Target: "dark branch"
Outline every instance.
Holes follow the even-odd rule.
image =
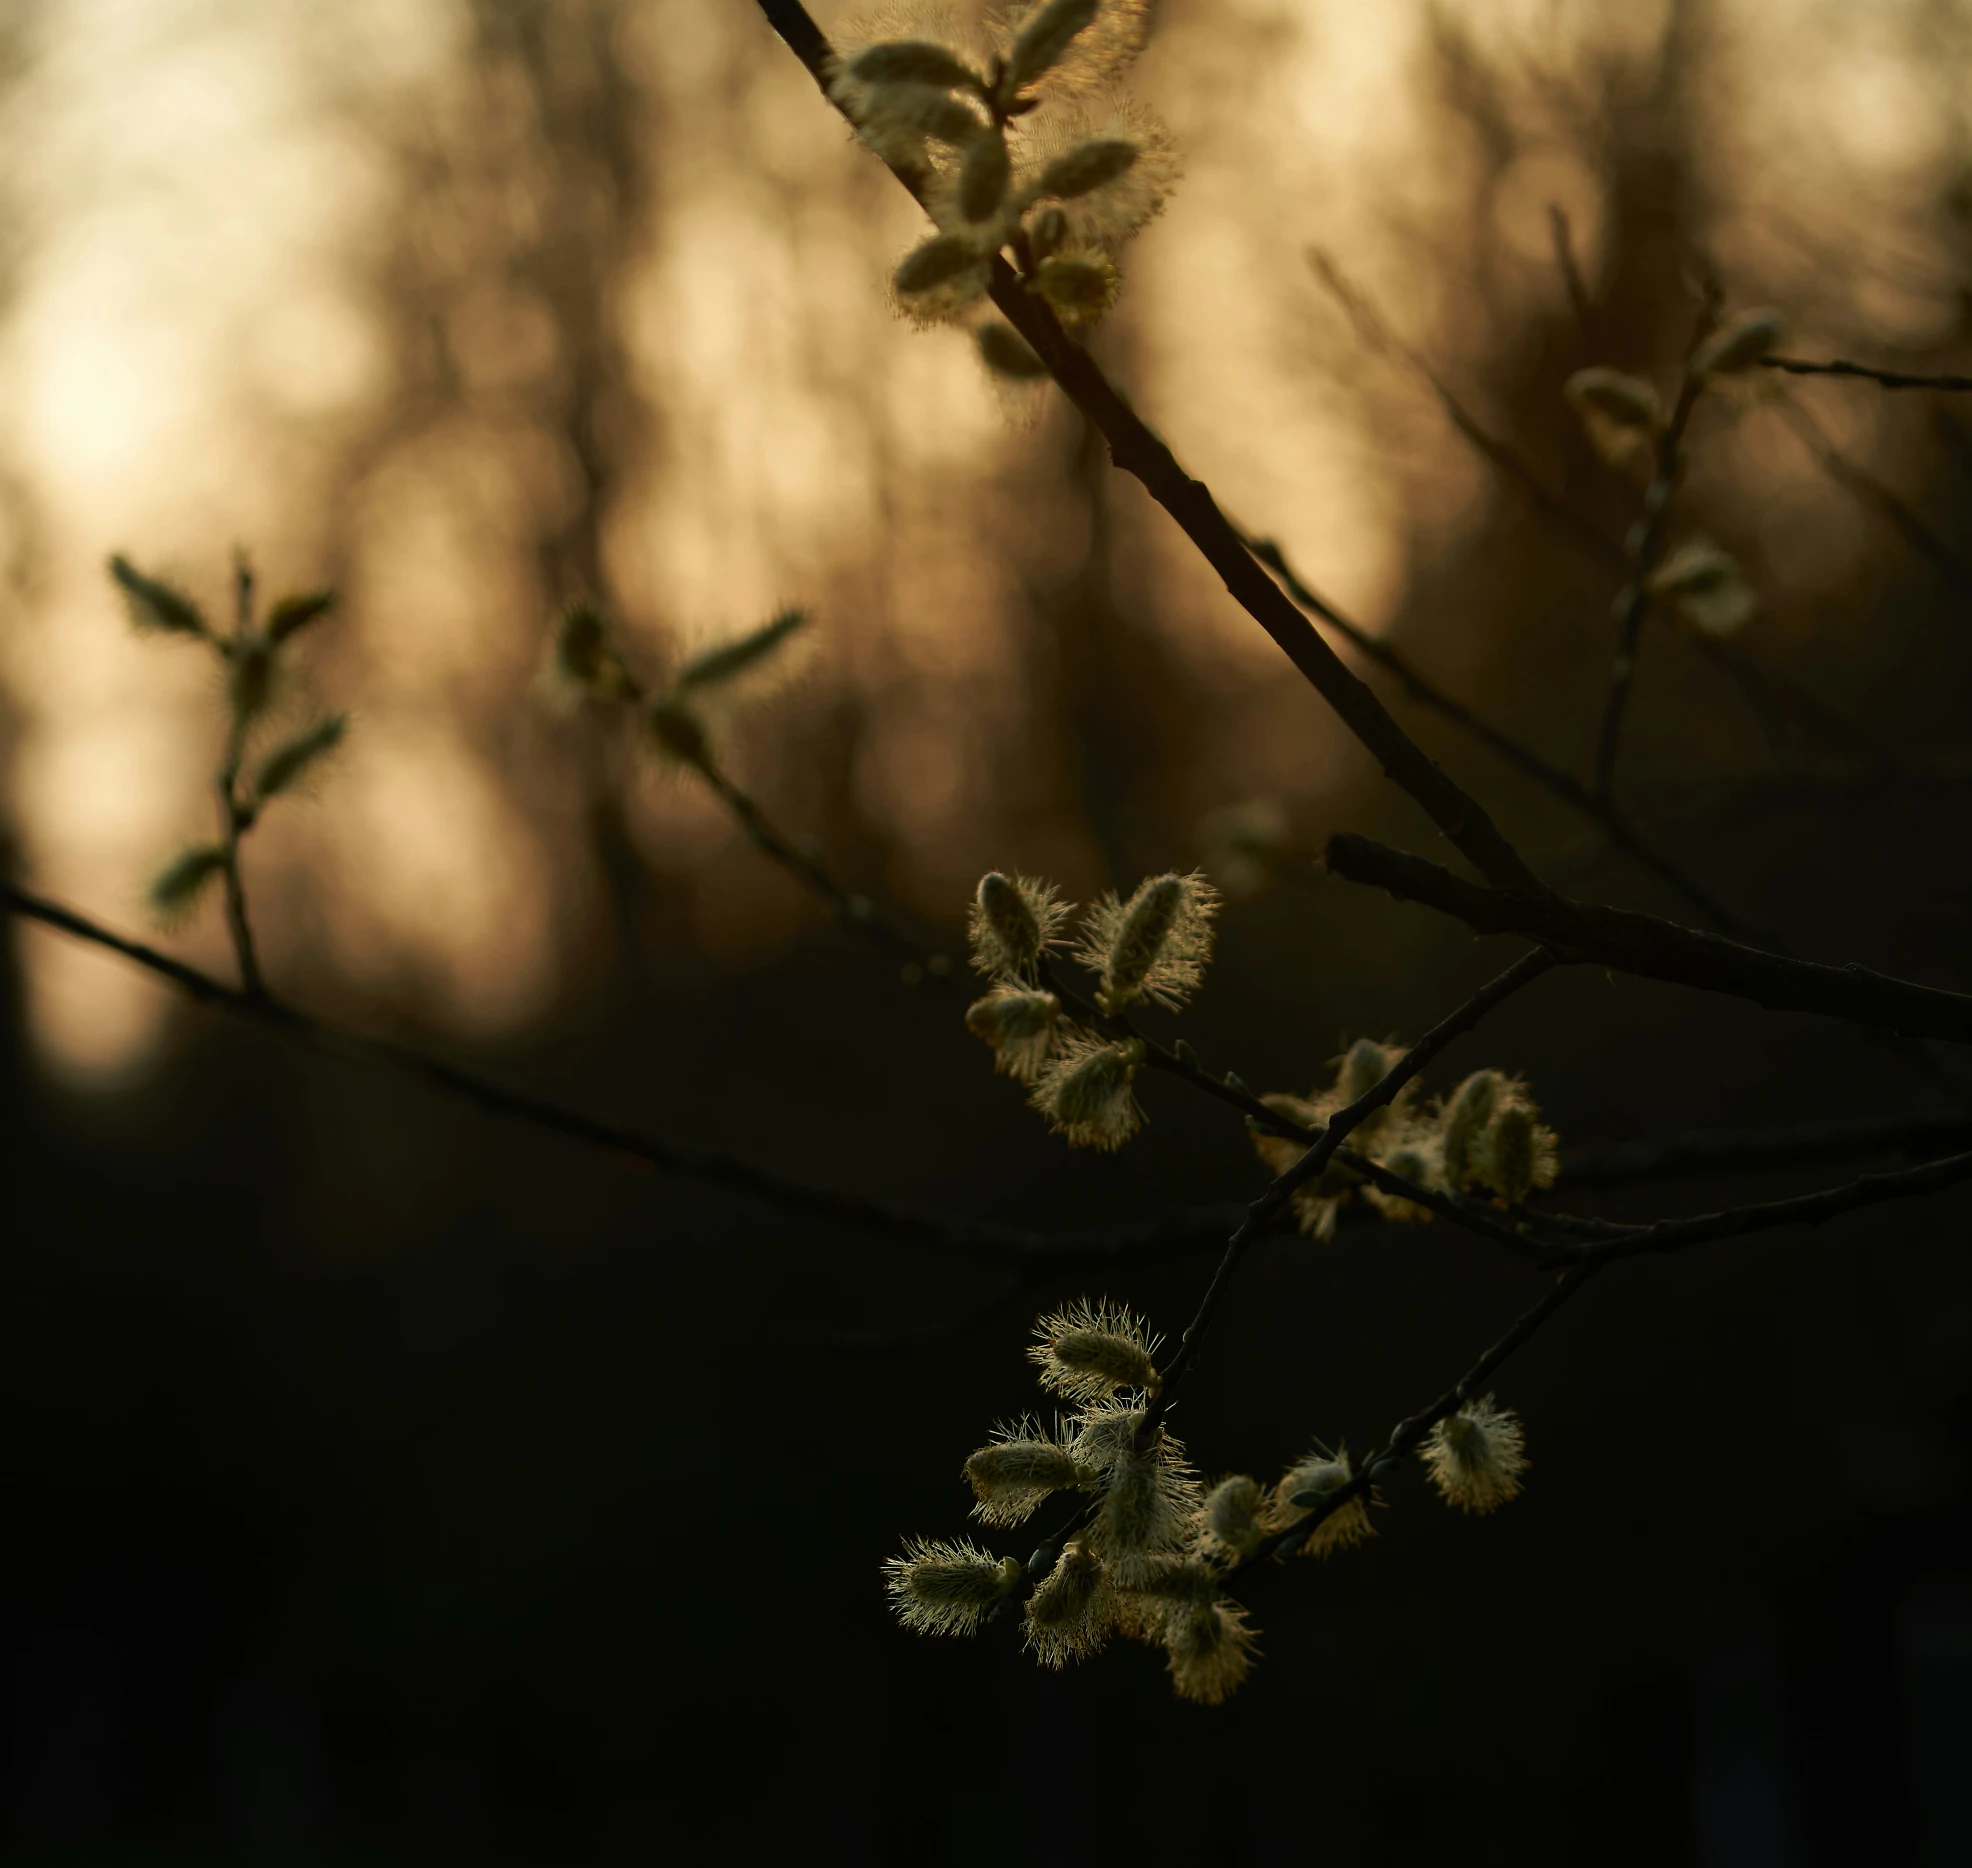
[[[1422,858],[1345,833],[1330,839],[1324,859],[1328,872],[1350,881],[1383,888],[1399,900],[1417,901],[1466,922],[1481,933],[1514,933],[1554,947],[1567,957],[1589,960],[1625,972],[1751,1000],[1771,1010],[1812,1012],[1914,1037],[1972,1044],[1972,996],[1915,984],[1854,965],[1837,967],[1789,958],[1634,911],[1586,904],[1548,893],[1534,895],[1477,886]]]
[[[1760,360],[1762,367],[1796,375],[1842,376],[1867,380],[1886,390],[1923,389],[1957,393],[1972,392],[1972,376],[1945,374],[1913,374],[1863,365],[1840,359],[1819,361],[1780,356],[1768,356]]]
[[[1228,1240],[1214,1275],[1171,1363],[1162,1371],[1159,1392],[1145,1412],[1138,1443],[1148,1445],[1193,1363],[1210,1321],[1248,1246],[1287,1211],[1296,1193],[1321,1174],[1349,1134],[1376,1111],[1387,1106],[1426,1065],[1458,1037],[1475,1027],[1492,1009],[1557,963],[1553,955],[1536,948],[1478,991],[1412,1046],[1376,1085],[1351,1104],[1335,1113],[1298,1159],[1250,1206],[1247,1217]]]
[[[1972,1117],[1963,1115],[1809,1123],[1787,1128],[1691,1132],[1666,1139],[1563,1152],[1560,1182],[1567,1187],[1628,1184],[1640,1181],[1816,1163],[1893,1152],[1921,1154],[1972,1144]]]
[[[994,259],[990,294],[995,305],[1034,350],[1066,395],[1103,435],[1116,467],[1137,477],[1219,575],[1235,600],[1264,629],[1396,784],[1406,791],[1477,871],[1496,884],[1535,889],[1538,880],[1484,810],[1405,734],[1369,687],[1352,673],[1251,554],[1204,484],[1189,477],[1164,442],[1130,408],[1086,351],[1067,335],[1045,301],[1030,293],[1004,257]],[[764,14],[828,96],[832,49],[799,0],[758,0]],[[894,169],[903,184],[917,193],[917,177]]]
[[[722,1153],[672,1144],[642,1131],[591,1116],[399,1044],[340,1030],[266,997],[231,987],[147,945],[112,932],[72,911],[10,884],[0,883],[0,902],[7,910],[123,956],[180,988],[196,1001],[266,1027],[322,1052],[393,1070],[469,1102],[488,1114],[520,1121],[666,1173],[677,1174],[778,1208],[920,1249],[985,1263],[1019,1263],[1061,1273],[1123,1260],[1178,1256],[1224,1242],[1226,1221],[1221,1209],[1179,1214],[1155,1223],[1049,1236],[989,1222],[942,1216],[909,1206],[805,1184]]]

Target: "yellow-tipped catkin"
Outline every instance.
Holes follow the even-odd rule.
[[[1035,287],[1064,322],[1074,326],[1093,324],[1114,304],[1121,277],[1113,261],[1101,253],[1057,253],[1038,263],[1033,276]]]
[[[1377,1086],[1402,1059],[1405,1054],[1404,1047],[1360,1038],[1352,1044],[1337,1064],[1336,1100],[1339,1107],[1345,1107],[1359,1100]]]
[[[1722,325],[1694,354],[1690,367],[1694,375],[1729,375],[1749,370],[1777,347],[1786,329],[1783,315],[1774,309],[1759,309],[1746,312]]]
[[[1068,1544],[1055,1566],[1027,1600],[1024,1618],[1025,1643],[1042,1665],[1058,1668],[1098,1651],[1118,1623],[1117,1599],[1099,1559],[1080,1542]]]
[[[1219,1482],[1206,1496],[1203,1511],[1205,1532],[1212,1546],[1237,1560],[1251,1554],[1267,1533],[1267,1502],[1265,1492],[1257,1480],[1247,1475],[1234,1475]]]
[[[1521,1094],[1501,1105],[1480,1140],[1474,1161],[1475,1177],[1510,1204],[1521,1202],[1534,1190],[1551,1186],[1557,1177],[1558,1163],[1555,1133],[1539,1122],[1536,1108]]]
[[[1355,1475],[1345,1447],[1331,1455],[1319,1447],[1285,1474],[1275,1489],[1274,1527],[1288,1530],[1309,1517],[1329,1496],[1350,1482]],[[1364,1496],[1357,1495],[1325,1517],[1299,1547],[1304,1554],[1322,1555],[1353,1546],[1375,1534]]]
[[[1111,1401],[1086,1407],[1077,1417],[1072,1449],[1077,1461],[1099,1472],[1098,1508],[1086,1540],[1121,1589],[1141,1589],[1192,1542],[1202,1501],[1197,1483],[1184,1460],[1182,1446],[1161,1431],[1151,1446],[1140,1450],[1135,1443],[1144,1410],[1127,1402]]]
[[[1169,874],[1145,880],[1126,903],[1110,892],[1091,912],[1077,948],[1077,958],[1099,977],[1098,1004],[1111,1014],[1142,999],[1174,1010],[1200,985],[1212,946],[1212,922],[1218,906],[1217,892],[1201,874]]]
[[[1255,1642],[1241,1609],[1221,1595],[1208,1602],[1188,1605],[1170,1614],[1163,1624],[1163,1639],[1177,1696],[1212,1706],[1223,1702],[1243,1681],[1252,1666]]]
[[[968,926],[974,968],[988,978],[1012,983],[1031,981],[1042,958],[1058,941],[1070,908],[1059,900],[1057,888],[1034,878],[1007,875],[996,871],[982,877],[975,894]]]
[[[1047,1435],[1033,1421],[1023,1421],[998,1431],[993,1442],[969,1455],[962,1471],[975,1496],[974,1516],[989,1525],[1006,1526],[1021,1523],[1053,1492],[1087,1487],[1095,1482],[1097,1473],[1077,1461],[1069,1449]]]
[[[1060,1005],[1054,994],[1002,984],[966,1009],[967,1030],[990,1046],[995,1054],[995,1070],[1030,1084],[1035,1081],[1051,1053],[1061,1029]]]
[[[1041,1371],[1039,1381],[1045,1390],[1079,1401],[1101,1401],[1121,1391],[1137,1391],[1154,1396],[1162,1385],[1153,1360],[1161,1339],[1150,1333],[1143,1319],[1105,1299],[1092,1306],[1085,1299],[1039,1318],[1035,1327],[1036,1342],[1026,1353]]]
[[[1324,1244],[1334,1237],[1340,1204],[1361,1183],[1353,1171],[1331,1159],[1318,1177],[1296,1189],[1293,1199],[1298,1229],[1308,1237]],[[1288,1171],[1305,1151],[1309,1143],[1253,1128],[1250,1132],[1257,1155],[1276,1178]],[[1260,1099],[1265,1105],[1299,1126],[1319,1131],[1325,1121],[1325,1111],[1319,1102],[1282,1093],[1269,1093]]]
[[[1435,1426],[1420,1452],[1427,1473],[1445,1501],[1464,1511],[1479,1514],[1488,1513],[1521,1493],[1521,1476],[1527,1468],[1522,1425],[1511,1411],[1496,1406],[1491,1396],[1467,1404]]]
[[[894,1610],[906,1628],[919,1633],[945,1635],[974,1633],[991,1609],[1021,1581],[1023,1567],[1012,1557],[1000,1559],[970,1543],[911,1539],[902,1555],[887,1560],[883,1566],[886,1587]]]
[[[1135,1040],[1114,1043],[1093,1036],[1071,1040],[1046,1062],[1029,1100],[1070,1145],[1113,1152],[1141,1127],[1146,1117],[1133,1092],[1133,1080],[1147,1053],[1142,1043]]]
[[[1502,1096],[1510,1093],[1509,1080],[1497,1070],[1481,1070],[1462,1080],[1440,1112],[1440,1144],[1445,1182],[1456,1189],[1471,1186],[1478,1177],[1478,1149]]]

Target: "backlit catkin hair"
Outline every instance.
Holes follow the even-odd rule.
[[[1144,1044],[1135,1040],[1116,1043],[1085,1035],[1067,1042],[1044,1066],[1029,1101],[1071,1145],[1113,1152],[1142,1126],[1145,1116],[1133,1093],[1133,1080],[1146,1055]]]
[[[1117,1598],[1098,1558],[1081,1543],[1069,1543],[1054,1568],[1029,1597],[1024,1614],[1025,1643],[1041,1664],[1057,1668],[1098,1651],[1117,1624]]]
[[[1146,880],[1125,903],[1112,892],[1091,910],[1075,955],[1100,981],[1096,999],[1103,1010],[1112,1014],[1141,999],[1174,1010],[1199,987],[1210,955],[1217,893],[1203,876],[1168,874]]]
[[[1151,1446],[1139,1450],[1134,1440],[1143,1420],[1143,1410],[1126,1402],[1113,1401],[1090,1406],[1079,1415],[1072,1449],[1078,1461],[1099,1471],[1098,1507],[1086,1540],[1120,1587],[1133,1590],[1151,1581],[1166,1562],[1189,1546],[1196,1529],[1201,1502],[1197,1483],[1185,1462],[1181,1445],[1161,1431]]]
[[[902,1555],[887,1560],[883,1566],[886,1587],[894,1610],[905,1627],[919,1633],[945,1635],[974,1633],[992,1607],[1021,1581],[1022,1567],[1013,1557],[999,1559],[969,1542],[910,1539]]]
[[[988,978],[1015,984],[1031,982],[1044,953],[1054,944],[1070,909],[1059,901],[1056,888],[1037,879],[995,872],[985,875],[978,885],[968,925],[974,966]]]
[[[1029,1085],[1036,1080],[1058,1041],[1062,1028],[1060,1001],[1051,993],[1003,984],[967,1008],[966,1027],[995,1051],[995,1070]]]
[[[1143,1319],[1104,1298],[1092,1307],[1085,1299],[1039,1318],[1035,1327],[1036,1342],[1027,1355],[1039,1368],[1042,1388],[1077,1401],[1101,1401],[1123,1389],[1154,1395],[1161,1385],[1153,1357],[1162,1340],[1150,1333]]]
[[[1025,1420],[996,1430],[994,1441],[970,1454],[962,1470],[975,1495],[974,1516],[987,1525],[1006,1526],[1024,1522],[1044,1499],[1056,1491],[1093,1485],[1098,1475],[1075,1459],[1069,1449],[1043,1432],[1035,1421]]]
[[[1274,1527],[1287,1530],[1304,1520],[1355,1476],[1345,1447],[1331,1455],[1319,1447],[1285,1474],[1275,1489]],[[1299,1546],[1303,1554],[1324,1555],[1353,1546],[1374,1535],[1365,1499],[1359,1494],[1329,1514]]]
[[[1429,1476],[1445,1501],[1464,1511],[1484,1515],[1520,1494],[1521,1476],[1527,1468],[1522,1425],[1511,1411],[1498,1407],[1490,1396],[1467,1404],[1434,1427],[1420,1454]]]
[[[1166,1618],[1162,1635],[1177,1696],[1209,1705],[1219,1704],[1237,1688],[1251,1668],[1255,1642],[1241,1608],[1222,1596],[1208,1602],[1182,1606]]]

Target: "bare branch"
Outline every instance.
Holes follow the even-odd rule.
[[[1760,366],[1794,375],[1819,375],[1853,377],[1870,381],[1887,390],[1918,389],[1960,393],[1972,391],[1972,376],[1945,374],[1913,374],[1863,365],[1840,359],[1819,361],[1773,355],[1759,359]]]
[[[1369,687],[1354,675],[1254,558],[1207,488],[1185,472],[1166,444],[1136,415],[1085,350],[1068,336],[1045,301],[1028,290],[1004,258],[994,258],[990,294],[996,306],[1032,348],[1070,400],[1102,432],[1116,467],[1137,477],[1222,578],[1230,594],[1269,635],[1395,783],[1405,790],[1479,873],[1499,885],[1538,888],[1534,874],[1484,810],[1406,735]],[[833,57],[828,42],[798,0],[758,0],[763,12],[827,96]],[[893,168],[904,185],[918,193],[918,177]]]
[[[1916,984],[1853,965],[1835,967],[1786,957],[1639,912],[1577,902],[1551,893],[1532,895],[1477,886],[1422,858],[1344,833],[1331,839],[1323,857],[1328,871],[1346,880],[1383,888],[1398,899],[1420,902],[1462,920],[1482,933],[1515,933],[1556,947],[1564,956],[1592,961],[1629,973],[1744,998],[1773,1010],[1809,1011],[1913,1037],[1972,1044],[1972,996]]]

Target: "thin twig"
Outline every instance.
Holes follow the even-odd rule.
[[[1254,555],[1276,573],[1291,599],[1330,625],[1359,651],[1396,676],[1412,700],[1437,712],[1488,746],[1516,769],[1597,825],[1614,845],[1685,900],[1705,920],[1722,931],[1748,937],[1765,931],[1754,929],[1665,854],[1640,836],[1611,799],[1600,799],[1572,775],[1549,762],[1428,680],[1402,651],[1345,616],[1301,579],[1273,539],[1248,539]]]
[[[1433,1427],[1462,1407],[1515,1351],[1524,1345],[1601,1268],[1598,1261],[1584,1261],[1569,1268],[1558,1277],[1545,1295],[1471,1366],[1457,1384],[1424,1409],[1396,1425],[1381,1451],[1363,1460],[1353,1475],[1289,1527],[1273,1533],[1224,1575],[1228,1583],[1275,1556],[1283,1556],[1302,1546],[1327,1519],[1356,1499],[1367,1495],[1381,1478],[1421,1446]]]
[[[1914,374],[1859,364],[1841,359],[1821,361],[1770,355],[1759,360],[1762,367],[1796,375],[1843,376],[1868,380],[1887,390],[1920,389],[1958,393],[1972,392],[1972,376],[1945,374]]]
[[[1559,204],[1549,203],[1548,210],[1550,230],[1558,270],[1578,325],[1586,331],[1592,319],[1592,307],[1587,287],[1576,260],[1568,217]]]
[[[267,997],[249,922],[240,862],[241,836],[253,821],[239,794],[238,785],[250,719],[236,699],[232,706],[225,753],[215,781],[219,809],[221,834],[220,851],[227,923],[244,992],[255,998]],[[246,654],[252,627],[253,579],[249,562],[242,552],[235,564],[236,610],[231,652],[235,662]]]
[[[1860,503],[1874,510],[1889,522],[1909,546],[1931,562],[1962,597],[1972,592],[1972,565],[1919,515],[1913,506],[1887,484],[1851,460],[1836,447],[1818,421],[1799,400],[1783,391],[1775,406],[1832,480]]]
[[[1198,1309],[1183,1336],[1138,1429],[1138,1444],[1150,1445],[1194,1361],[1216,1309],[1249,1245],[1288,1209],[1297,1191],[1321,1174],[1349,1134],[1376,1111],[1387,1106],[1433,1057],[1480,1022],[1493,1008],[1556,964],[1555,956],[1537,947],[1487,984],[1407,1050],[1375,1086],[1333,1116],[1300,1157],[1251,1204],[1246,1219],[1231,1235]]]
[[[1398,899],[1416,901],[1463,920],[1481,933],[1515,933],[1616,970],[1748,999],[1769,1009],[1813,1012],[1913,1037],[1972,1044],[1972,996],[1904,981],[1854,964],[1838,967],[1791,958],[1638,912],[1582,903],[1545,891],[1538,895],[1484,888],[1424,859],[1354,835],[1332,837],[1323,856],[1327,871],[1346,880],[1382,888]]]
[[[1789,1199],[1741,1206],[1687,1218],[1661,1221],[1579,1248],[1580,1257],[1598,1264],[1647,1253],[1668,1253],[1704,1243],[1790,1225],[1818,1225],[1865,1207],[1939,1193],[1972,1179],[1972,1151],[1900,1171],[1865,1175],[1848,1183]]]
[[[1770,1129],[1695,1131],[1668,1138],[1563,1152],[1559,1182],[1566,1188],[1625,1185],[1643,1181],[1802,1165],[1891,1152],[1923,1154],[1955,1145],[1972,1144],[1972,1117],[1963,1115],[1819,1122]]]
[[[1642,520],[1628,580],[1614,603],[1617,644],[1596,754],[1594,792],[1603,799],[1613,798],[1615,765],[1626,706],[1633,689],[1643,623],[1650,604],[1649,580],[1668,540],[1670,504],[1682,469],[1682,442],[1694,409],[1707,379],[1690,364],[1716,321],[1719,304],[1718,288],[1706,285],[1672,413],[1659,440],[1654,478],[1645,495]]]
[[[942,1216],[906,1205],[809,1185],[724,1154],[670,1143],[641,1130],[595,1117],[399,1044],[347,1031],[310,1017],[286,1004],[230,986],[150,946],[110,931],[74,911],[9,883],[0,882],[0,907],[132,960],[204,1004],[261,1025],[326,1053],[402,1073],[498,1116],[513,1119],[666,1172],[681,1175],[773,1206],[909,1245],[984,1263],[1028,1263],[1062,1272],[1114,1261],[1178,1255],[1224,1242],[1223,1209],[1179,1214],[1150,1224],[1048,1235],[984,1221]]]

